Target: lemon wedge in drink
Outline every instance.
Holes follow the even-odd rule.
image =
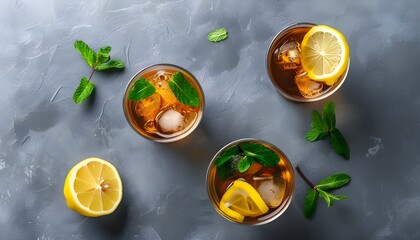
[[[230,188],[226,191],[221,200],[219,204],[221,210],[227,215],[235,220],[242,223],[245,217],[256,217],[266,213],[269,209],[265,202],[263,200],[258,192],[249,184],[245,182],[240,180],[236,180]]]
[[[69,208],[85,216],[93,217],[97,217],[110,214],[117,208],[122,198],[122,183],[117,170],[111,163],[99,158],[88,158],[78,163],[69,171],[64,184],[64,195]]]
[[[311,28],[305,35],[301,43],[302,55],[302,67],[307,74],[308,77],[314,80],[323,82],[331,86],[347,69],[349,61],[349,46],[343,34],[335,29],[324,25],[319,25]]]

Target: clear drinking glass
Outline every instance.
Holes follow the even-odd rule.
[[[293,168],[290,162],[286,156],[280,149],[269,143],[261,140],[247,138],[234,141],[228,144],[218,151],[209,164],[206,177],[206,185],[209,198],[216,211],[227,220],[238,223],[252,225],[261,225],[272,221],[279,217],[288,207],[291,202],[295,185],[295,177]],[[237,169],[227,177],[222,177],[215,163],[218,158],[237,146],[244,148],[244,144],[252,144],[261,145],[269,149],[280,158],[279,162],[273,166],[264,166],[255,160],[245,172],[240,173]],[[235,181],[244,181],[252,187],[263,200],[268,207],[268,211],[262,214],[253,216],[246,216],[242,219],[235,218],[236,213],[228,213],[236,210],[233,208],[230,210],[222,210],[232,206],[231,203],[223,201],[224,197],[228,190],[235,185]],[[224,164],[231,164],[234,169],[238,161],[235,160],[238,156],[234,156],[232,162]]]
[[[198,81],[190,72],[183,68],[172,64],[157,64],[146,67],[135,74],[128,83],[123,99],[123,107],[125,116],[130,126],[140,135],[152,141],[164,143],[172,142],[183,139],[191,133],[199,124],[203,116],[204,102],[204,93]],[[188,106],[179,102],[170,88],[168,83],[171,79],[172,75],[178,72],[180,72],[199,94],[200,100],[200,104],[195,107]],[[128,96],[130,91],[133,87],[135,82],[141,78],[145,78],[155,87],[156,91],[153,95],[145,99],[138,101],[129,100]]]
[[[324,99],[326,98],[338,90],[344,82],[348,72],[350,61],[344,73],[339,76],[333,85],[329,86],[321,82],[314,81],[306,77],[304,71],[302,70],[299,56],[300,52],[300,45],[305,35],[312,27],[316,26],[316,24],[310,23],[298,23],[287,27],[280,31],[273,39],[268,49],[266,56],[266,65],[268,74],[277,91],[284,97],[289,100],[297,102],[312,102]]]

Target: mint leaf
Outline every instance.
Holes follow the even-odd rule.
[[[327,133],[329,129],[326,122],[322,119],[321,115],[318,111],[314,110],[313,110],[311,115],[312,121],[311,126],[313,127],[311,128],[318,129],[320,131],[325,132]]]
[[[97,60],[97,54],[84,42],[80,40],[76,40],[74,44],[74,48],[80,52],[83,58],[90,67],[92,67],[96,64]]]
[[[320,181],[316,187],[319,189],[326,191],[326,190],[337,189],[342,187],[350,182],[351,178],[349,175],[343,173],[340,173],[333,175],[326,178]]]
[[[253,161],[252,157],[246,156],[245,156],[239,160],[238,167],[238,171],[242,173],[248,170],[248,168],[252,165]]]
[[[220,28],[213,31],[208,34],[207,39],[211,42],[218,42],[224,40],[228,37],[228,33],[226,29],[224,28]]]
[[[320,189],[317,189],[318,193],[319,191],[319,196],[321,196],[326,202],[328,207],[329,207],[333,206],[334,202],[334,200],[343,200],[347,198],[346,196],[342,195],[337,195],[337,196],[324,191]]]
[[[315,211],[317,204],[319,195],[317,191],[311,188],[308,191],[305,198],[304,211],[304,215],[306,218],[310,218],[313,214]]]
[[[88,81],[86,77],[82,77],[82,78],[79,85],[74,93],[73,98],[73,99],[76,104],[80,104],[90,96],[94,89],[94,85],[92,82]]]
[[[130,90],[128,98],[131,100],[136,101],[144,99],[152,95],[156,90],[155,88],[149,81],[144,78],[139,78],[134,84],[133,88]]]
[[[99,49],[97,56],[97,65],[100,64],[108,62],[110,60],[110,56],[109,56],[111,49],[111,47],[110,46],[106,46]]]
[[[251,143],[242,143],[238,145],[243,151],[244,154],[251,157],[256,161],[260,163],[265,166],[273,166],[277,165],[280,160],[279,156],[272,150],[269,148],[261,144]]]
[[[198,93],[192,85],[186,80],[181,72],[177,72],[172,75],[170,82],[169,80],[169,86],[179,102],[186,105],[193,107],[197,107],[200,103],[201,101]]]
[[[329,135],[328,134],[328,133],[323,131],[316,128],[312,129],[306,133],[305,137],[308,141],[313,142],[324,138]]]
[[[325,122],[327,126],[329,131],[331,131],[334,129],[335,129],[336,122],[335,115],[335,106],[333,102],[331,101],[325,104],[324,103],[323,112],[323,119]]]
[[[321,115],[318,111],[314,110],[313,110],[311,115],[312,121],[311,123],[312,129],[306,133],[305,138],[309,141],[313,142],[324,138],[327,136],[329,131],[326,122],[322,119]]]
[[[346,159],[348,160],[350,157],[350,150],[346,141],[344,137],[338,129],[334,129],[330,134],[330,142],[332,147],[335,152],[341,155]]]
[[[233,177],[236,172],[236,167],[232,166],[232,161],[228,161],[223,164],[217,167],[217,173],[221,178],[221,179],[225,180],[230,178]]]
[[[226,162],[231,159],[235,156],[239,154],[239,150],[237,145],[236,145],[232,147],[227,149],[220,154],[215,161],[215,165],[217,166],[221,166],[222,165]]]
[[[123,69],[125,67],[123,62],[120,60],[112,60],[110,61],[105,63],[99,64],[96,68],[96,70],[103,71],[103,70],[118,69]]]

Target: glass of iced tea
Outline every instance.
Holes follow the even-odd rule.
[[[267,52],[266,64],[269,77],[279,93],[287,99],[297,102],[311,102],[320,100],[329,96],[339,89],[345,80],[348,72],[350,61],[350,51],[345,37],[337,30],[324,25],[317,25],[310,23],[299,23],[287,27],[278,33],[272,41]]]
[[[288,207],[292,199],[295,182],[293,167],[284,153],[276,147],[269,143],[264,141],[253,139],[241,139],[230,143],[221,149],[214,157],[210,163],[207,172],[206,181],[207,191],[211,202],[218,213],[226,219],[237,223],[253,225],[265,224],[274,220],[282,214]]]
[[[204,106],[204,96],[202,88],[194,76],[189,72],[183,68],[172,64],[158,64],[144,68],[134,75],[128,84],[123,99],[123,105],[124,113],[129,124],[136,132],[147,139],[157,142],[167,143],[176,141],[182,139],[191,133],[198,125],[202,119]]]

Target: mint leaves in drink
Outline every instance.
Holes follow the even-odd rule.
[[[316,186],[310,181],[306,177],[297,165],[296,169],[299,174],[304,180],[311,188],[308,191],[305,198],[304,210],[304,214],[306,218],[312,217],[315,211],[319,197],[323,198],[329,207],[333,206],[335,200],[343,200],[347,198],[346,196],[342,195],[333,195],[327,191],[338,189],[346,185],[350,182],[351,178],[349,175],[342,173],[338,173],[328,177],[320,181]]]
[[[228,33],[226,29],[224,28],[220,28],[210,32],[207,37],[207,39],[211,42],[219,42],[224,40],[227,39],[228,35]]]
[[[83,76],[76,90],[73,95],[73,99],[76,104],[79,104],[86,100],[92,93],[95,87],[95,85],[90,81],[96,69],[100,71],[115,69],[123,69],[125,64],[120,60],[110,60],[110,56],[111,46],[105,46],[99,49],[98,54],[93,50],[84,42],[80,40],[76,40],[74,44],[74,48],[79,51],[85,61],[92,69],[89,78]]]
[[[240,143],[224,151],[216,158],[215,163],[217,167],[217,172],[222,179],[227,179],[235,174],[237,171],[242,173],[247,171],[254,161],[269,167],[277,165],[280,160],[279,156],[275,152],[269,148],[261,144],[253,143]]]
[[[264,166],[275,166],[280,160],[279,156],[272,150],[269,148],[261,144],[251,143],[243,143],[239,144],[239,149],[242,149],[244,155],[247,156],[254,158],[255,160],[256,161],[260,163]]]
[[[186,80],[184,76],[181,72],[175,72],[172,76],[168,84],[172,92],[180,103],[193,107],[197,107],[201,102],[200,96],[196,90],[191,84],[191,83]],[[136,101],[144,99],[150,96],[156,92],[156,88],[145,78],[140,78],[134,83],[134,87],[130,90],[128,98],[131,100]]]
[[[311,125],[312,129],[306,133],[305,138],[309,141],[314,142],[323,139],[328,136],[329,136],[331,146],[335,152],[341,155],[346,159],[350,159],[350,150],[346,141],[344,137],[341,133],[336,127],[335,106],[332,101],[325,104],[323,108],[322,116],[317,110],[313,110],[312,115],[312,121]]]
[[[197,107],[200,103],[200,98],[198,93],[195,89],[185,78],[181,72],[177,72],[172,75],[170,82],[169,80],[169,86],[172,91],[179,102],[188,106]]]
[[[151,83],[144,78],[140,78],[135,82],[133,87],[129,93],[128,99],[136,101],[144,99],[150,96],[154,93],[155,93],[156,89]]]

